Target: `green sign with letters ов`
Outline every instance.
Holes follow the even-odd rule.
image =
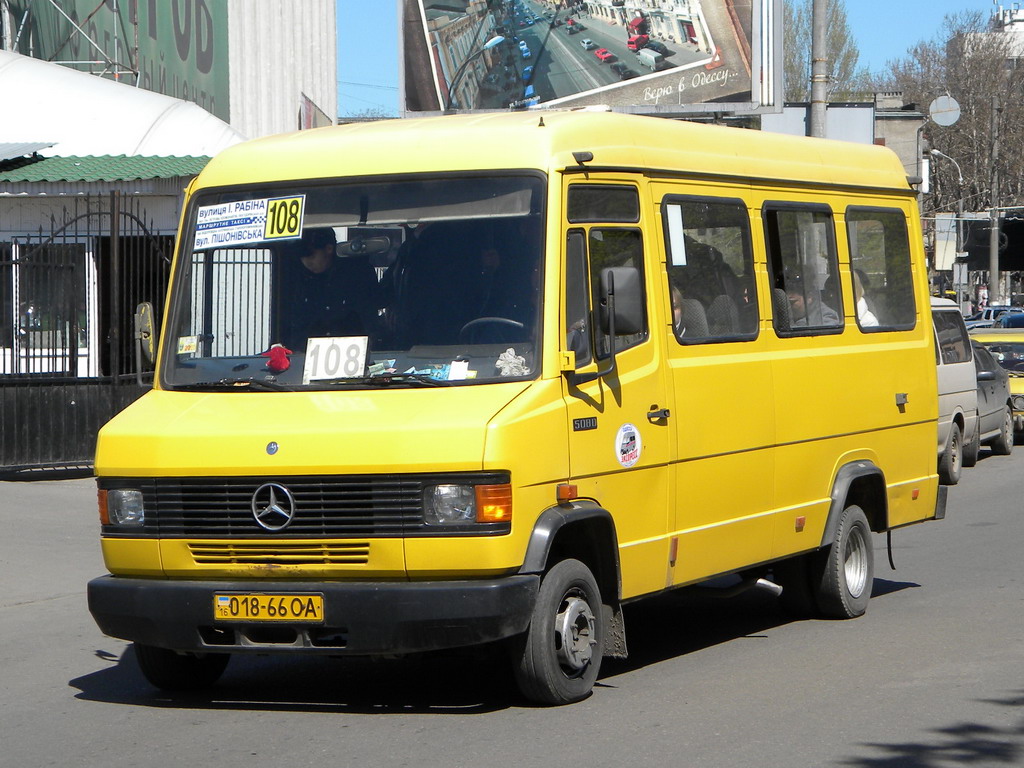
[[[14,51],[109,77],[150,90],[193,102],[226,121],[230,118],[229,106],[227,0],[61,0],[60,5],[29,0],[9,0],[10,16],[0,16],[0,24],[10,24],[10,29],[4,31],[16,45]]]

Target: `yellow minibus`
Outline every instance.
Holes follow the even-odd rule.
[[[95,463],[106,575],[89,582],[89,608],[104,633],[130,641],[146,679],[170,691],[214,684],[233,654],[393,655],[486,644],[506,645],[523,696],[550,705],[588,697],[604,657],[626,655],[624,604],[719,577],[780,587],[784,606],[803,614],[851,619],[866,611],[873,583],[873,534],[945,515],[936,469],[937,389],[925,263],[915,196],[895,155],[883,148],[587,110],[436,117],[338,126],[247,142],[216,156],[188,189],[154,369],[154,388],[101,429]],[[143,309],[139,337],[150,337]]]

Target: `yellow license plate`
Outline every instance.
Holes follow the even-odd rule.
[[[217,621],[270,622],[283,622],[322,623],[324,618],[323,596],[316,594],[289,594],[232,593],[228,594],[216,594],[213,599],[214,617]]]

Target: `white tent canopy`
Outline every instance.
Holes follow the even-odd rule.
[[[245,138],[226,123],[192,103],[81,72],[56,64],[0,50],[0,102],[3,106],[3,117],[0,121],[0,142],[53,143],[38,153],[44,156],[133,155],[138,156],[211,156]]]

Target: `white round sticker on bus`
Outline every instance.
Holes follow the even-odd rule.
[[[640,457],[642,450],[642,441],[640,433],[636,426],[631,423],[625,423],[618,430],[615,443],[616,458],[623,467],[628,468],[636,464]]]

